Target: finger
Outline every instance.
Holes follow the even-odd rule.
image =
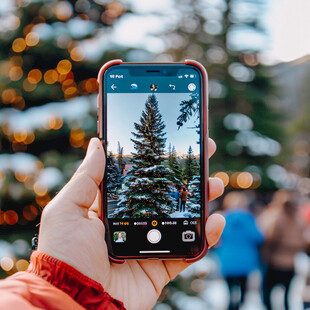
[[[99,189],[98,188],[96,197],[93,203],[89,209],[89,210],[88,214],[89,218],[94,217],[100,218],[101,214],[100,201],[101,203],[101,193]]]
[[[210,177],[209,180],[209,201],[211,201],[217,198],[223,194],[224,190],[224,186],[223,182],[220,178],[214,177]]]
[[[99,185],[103,178],[105,166],[105,154],[101,143],[98,138],[91,138],[88,148],[87,153],[82,163],[72,178],[60,192],[55,198],[54,203],[56,206],[58,201],[58,205],[65,206],[75,205],[88,209],[93,203],[96,197]]]
[[[215,153],[216,149],[216,144],[213,139],[209,138],[208,139],[208,158],[209,158]]]
[[[206,225],[206,235],[207,241],[209,248],[215,245],[218,241],[222,233],[226,223],[225,219],[222,215],[218,214],[212,214],[208,219]]]

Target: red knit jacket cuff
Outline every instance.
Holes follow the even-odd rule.
[[[113,298],[107,293],[104,290],[101,284],[89,278],[78,271],[71,266],[62,261],[60,261],[53,257],[45,253],[38,251],[36,251],[31,254],[30,263],[27,272],[32,273],[42,278],[66,293],[82,306],[87,309],[95,309],[102,310],[106,309],[113,310],[126,310],[123,305],[123,303]]]

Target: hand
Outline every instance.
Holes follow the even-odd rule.
[[[143,261],[129,260],[122,264],[114,264],[109,262],[107,247],[105,241],[105,228],[98,216],[100,193],[98,187],[103,178],[105,166],[105,155],[101,143],[96,137],[90,141],[85,159],[72,178],[52,201],[47,205],[42,214],[39,237],[38,249],[70,265],[87,276],[102,284],[105,291],[115,298],[123,302],[127,309],[142,310],[151,309],[156,302],[164,286],[190,264],[180,260],[150,260]],[[206,226],[206,234],[209,247],[213,246],[218,240],[225,225],[225,219],[220,215],[214,214],[209,217]],[[222,181],[217,178],[210,178],[210,200],[214,199],[221,195],[224,189]],[[209,138],[209,158],[215,151],[216,147],[214,141]]]

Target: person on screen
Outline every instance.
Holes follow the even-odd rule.
[[[152,309],[166,284],[191,264],[182,260],[147,260],[143,261],[131,260],[126,261],[121,265],[110,262],[105,239],[105,227],[100,217],[99,194],[99,187],[104,175],[106,157],[100,139],[94,138],[90,141],[85,159],[72,178],[49,204],[44,208],[41,219],[38,243],[38,250],[32,253],[29,266],[27,271],[17,273],[5,279],[0,281],[0,291],[1,309],[20,309],[24,310],[47,309],[68,309],[72,310],[91,309],[111,310],[124,309]],[[217,243],[225,224],[225,220],[220,214],[211,214],[205,226],[207,242],[210,247]],[[223,182],[217,178],[210,178],[210,199],[214,199],[221,195],[224,189]],[[213,140],[209,140],[209,149],[215,150],[215,144]]]
[[[118,239],[115,240],[116,243],[123,243],[124,241],[122,235],[122,234],[120,231],[118,234]]]
[[[180,208],[180,212],[185,212],[185,207],[187,199],[189,193],[185,187],[181,190],[180,196],[181,200]]]

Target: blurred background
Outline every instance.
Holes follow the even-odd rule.
[[[211,212],[221,212],[227,217],[227,225],[221,243],[202,260],[189,268],[165,288],[155,310],[185,309],[266,309],[270,309],[266,296],[266,286],[271,295],[272,309],[284,309],[284,288],[289,286],[288,301],[292,309],[301,309],[310,302],[306,277],[310,263],[306,252],[309,239],[310,207],[309,199],[310,187],[309,165],[310,143],[310,19],[310,3],[305,0],[162,0],[153,1],[133,0],[116,1],[98,0],[58,1],[54,0],[0,0],[0,278],[27,269],[32,236],[37,232],[42,209],[70,178],[83,158],[90,138],[96,135],[96,99],[98,88],[96,79],[99,68],[108,60],[119,58],[125,61],[181,61],[187,58],[195,59],[205,66],[209,74],[210,118],[210,136],[217,142],[217,151],[210,161],[210,175],[220,177],[225,185],[225,196],[211,203]],[[250,265],[239,273],[229,271],[241,266]],[[229,249],[225,248],[225,241],[233,246]],[[284,262],[278,257],[289,257]],[[284,239],[290,241],[282,245]]]

